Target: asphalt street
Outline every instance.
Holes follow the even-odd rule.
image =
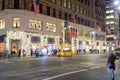
[[[46,56],[37,58],[33,57],[25,57],[17,58],[19,57],[13,58],[5,59],[1,61],[0,62],[0,80],[111,80],[109,75],[107,73],[107,66],[106,68],[108,54],[87,54],[83,55],[83,54],[81,55],[74,55],[71,57],[61,57],[51,56],[53,57]],[[115,75],[116,79],[114,80],[120,80],[120,76],[119,78],[120,72],[120,63],[117,59],[116,61],[116,65],[117,67],[115,71]]]

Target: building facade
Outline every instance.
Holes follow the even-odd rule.
[[[106,38],[108,43],[113,47],[117,46],[118,45],[119,33],[119,18],[117,10],[115,10],[115,5],[113,4],[113,0],[106,0],[106,26],[110,29],[110,33],[107,33],[107,34]]]
[[[49,47],[51,49],[55,48],[58,49],[66,43],[69,43],[74,54],[75,54],[77,49],[79,45],[82,45],[82,49],[85,49],[88,54],[90,49],[99,51],[97,52],[102,52],[106,50],[107,50],[106,44],[105,21],[104,7],[100,5],[104,4],[104,0],[40,0],[39,3],[39,8],[40,12],[35,15],[34,13],[34,9],[33,2],[35,1],[29,0],[0,0],[0,11],[0,27],[1,45],[4,45],[4,49],[10,52],[11,52],[12,49],[16,49],[16,53],[17,52],[21,49],[25,49],[28,55],[30,54],[30,49],[32,48],[36,49],[37,48]],[[71,35],[65,32],[68,28],[70,30],[71,28],[76,29],[76,31],[77,37],[70,37],[68,40],[68,35]],[[65,22],[67,22],[67,26],[65,26]],[[101,9],[97,9],[98,6]],[[96,3],[99,5],[95,5]],[[100,4],[97,3],[102,3]]]

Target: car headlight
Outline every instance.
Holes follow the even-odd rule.
[[[64,55],[64,53],[61,53],[61,55]]]

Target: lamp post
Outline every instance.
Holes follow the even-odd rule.
[[[92,44],[92,48],[90,49],[94,50],[95,46],[94,44],[96,43],[94,43],[95,39],[95,31],[91,31],[90,34],[92,41],[91,39]]]

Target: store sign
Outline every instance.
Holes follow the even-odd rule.
[[[40,37],[34,36],[32,36],[31,39],[31,43],[40,43]]]

